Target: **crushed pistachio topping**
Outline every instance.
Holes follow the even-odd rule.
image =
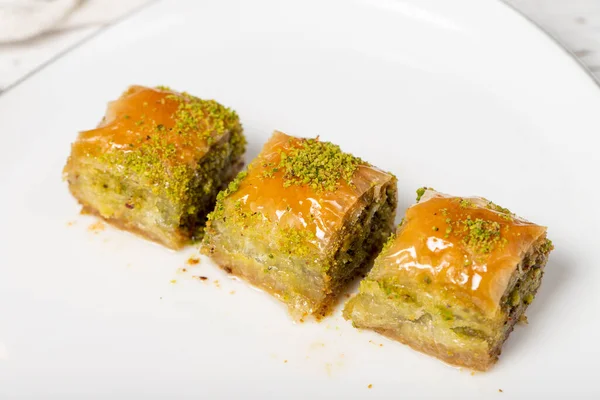
[[[512,221],[513,220],[513,216],[514,214],[508,209],[500,206],[496,204],[491,201],[488,201],[487,208],[497,212],[500,213],[500,217],[508,221]]]
[[[173,94],[166,96],[166,100],[172,100],[178,102],[178,107],[172,117],[175,122],[174,129],[177,134],[187,137],[194,134],[206,140],[211,144],[215,136],[219,136],[225,133],[229,125],[237,123],[238,117],[235,111],[223,106],[214,100],[203,100],[184,92],[180,94]]]
[[[496,245],[504,243],[501,237],[501,226],[498,222],[485,220],[477,217],[474,221],[469,215],[466,219],[461,221],[465,235],[463,239],[466,245],[472,248],[476,252],[482,254],[486,254],[492,251]]]
[[[496,204],[491,201],[488,201],[487,208],[501,213],[508,214],[512,214],[510,210],[506,208],[500,206]]]
[[[310,253],[311,247],[311,242],[315,240],[316,236],[313,232],[302,229],[291,228],[282,229],[282,236],[280,242],[279,240],[280,249],[283,253],[300,257],[305,257]]]
[[[504,213],[500,215],[501,218],[508,221],[512,221],[513,219],[511,215],[507,214],[504,214]]]
[[[161,99],[163,105],[165,100],[177,102],[177,110],[169,117],[174,123],[172,128],[167,128],[164,121],[156,121],[142,113],[137,121],[133,121],[138,138],[133,141],[124,152],[111,150],[100,156],[105,163],[124,166],[123,173],[133,173],[146,179],[154,191],[163,191],[172,199],[179,201],[188,195],[190,181],[196,172],[194,166],[180,160],[180,156],[188,148],[195,150],[197,146],[196,138],[203,139],[210,145],[215,137],[230,131],[232,136],[224,155],[226,157],[228,153],[243,151],[246,146],[237,114],[233,111],[212,100],[203,100],[190,95],[172,92]],[[168,87],[160,86],[155,89],[165,91],[171,91]],[[123,119],[131,119],[130,115],[125,115]],[[142,107],[149,107],[148,103],[144,102]]]
[[[322,142],[317,139],[303,139],[298,145],[286,151],[281,151],[279,164],[266,171],[265,177],[271,177],[273,173],[282,170],[284,188],[293,185],[307,185],[317,191],[335,191],[342,180],[351,185],[353,176],[359,165],[364,162],[359,158],[343,152],[338,146],[328,142]]]
[[[459,204],[461,208],[470,208],[474,205],[470,200],[462,198],[464,199],[460,199]]]
[[[224,210],[224,206],[223,202],[229,195],[238,191],[241,183],[247,176],[247,171],[241,171],[228,185],[228,187],[218,193],[216,200],[216,205],[214,210],[207,217],[209,221],[214,220],[222,216]],[[234,206],[238,211],[241,207],[241,202],[236,202]]]
[[[476,253],[483,255],[487,254],[494,250],[497,245],[505,246],[507,242],[506,238],[502,237],[502,228],[507,233],[510,229],[509,225],[502,224],[498,222],[479,218],[472,219],[471,215],[455,220],[448,217],[448,212],[446,208],[441,208],[440,212],[443,216],[447,216],[445,219],[446,226],[444,229],[444,238],[449,238],[451,234],[462,236],[463,242]],[[475,207],[474,203],[467,199],[461,198],[456,199],[460,208],[465,209]],[[436,231],[435,225],[432,230]],[[488,208],[490,204],[494,204],[489,201]]]

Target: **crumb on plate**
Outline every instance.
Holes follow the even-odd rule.
[[[196,265],[200,263],[200,259],[196,257],[191,257],[187,260],[187,264],[190,265]]]
[[[94,223],[90,225],[89,224],[88,230],[91,232],[98,233],[104,230],[105,229],[105,225],[102,221],[98,221]]]

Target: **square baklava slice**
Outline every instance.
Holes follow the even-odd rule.
[[[235,112],[212,100],[203,100],[185,93],[176,92],[164,87],[154,88],[132,86],[115,101],[109,103],[105,116],[95,129],[81,132],[73,145],[64,172],[70,191],[83,207],[82,212],[96,214],[115,226],[134,232],[171,248],[178,249],[201,235],[206,216],[214,207],[217,193],[227,185],[242,167],[245,141],[239,119]]]
[[[396,177],[342,151],[337,145],[315,139],[302,139],[275,132],[256,159],[219,196],[215,210],[210,214],[202,250],[225,270],[244,279],[272,294],[287,304],[294,317],[311,314],[318,318],[326,314],[334,300],[346,283],[371,265],[374,258],[393,229],[397,198]]]
[[[526,221],[497,205],[482,198],[464,198],[445,195],[424,187],[419,192],[418,203],[409,208],[403,221],[377,258],[373,268],[360,285],[359,293],[348,301],[343,314],[355,327],[372,329],[448,363],[477,370],[486,370],[497,360],[504,342],[533,299],[540,285],[544,269],[552,244],[546,237],[546,228]]]

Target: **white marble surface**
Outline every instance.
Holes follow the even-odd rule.
[[[61,54],[97,32],[105,26],[135,10],[153,0],[82,0],[80,6],[64,20],[45,34],[19,43],[0,43],[0,92],[12,86]],[[600,0],[505,0],[541,26],[573,52],[596,76],[600,79]]]
[[[600,78],[600,0],[505,0],[538,24],[576,55],[599,80]]]
[[[0,36],[0,92],[25,78],[30,74],[69,49],[93,35],[107,25],[133,12],[153,0],[80,0],[77,8],[59,23],[45,33],[27,40],[15,43],[5,43]]]

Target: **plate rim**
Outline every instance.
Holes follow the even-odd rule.
[[[127,22],[132,18],[147,9],[156,4],[165,0],[148,0],[147,2],[135,8],[129,12],[102,26],[97,30],[63,50],[1,90],[0,91],[0,98],[6,95],[22,84],[40,73],[52,64],[54,64],[69,54],[84,46],[88,42],[105,34],[109,31],[117,26]],[[521,18],[529,28],[542,33],[546,38],[571,59],[588,75],[595,87],[600,88],[600,80],[583,61],[556,36],[552,34],[529,16],[520,10],[514,5],[502,0],[491,0],[491,2],[496,2],[510,10],[515,18]],[[465,0],[459,0],[465,2]]]

